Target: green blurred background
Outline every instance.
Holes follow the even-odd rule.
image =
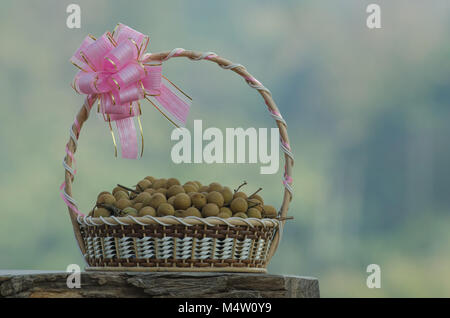
[[[69,263],[83,264],[71,227],[67,210],[59,195],[58,188],[64,176],[62,161],[71,123],[83,100],[69,85],[76,71],[68,60],[86,34],[100,35],[121,22],[150,35],[150,51],[155,52],[180,47],[203,51],[212,51],[243,65],[272,92],[287,123],[295,158],[294,177],[294,198],[289,212],[295,219],[287,224],[282,242],[269,267],[271,273],[305,275],[319,277],[322,297],[383,297],[450,296],[450,188],[449,61],[450,2],[446,0],[423,1],[333,1],[198,1],[74,1],[81,6],[82,29],[67,29],[66,8],[70,1],[4,1],[0,3],[0,94],[1,98],[0,141],[0,180],[2,215],[0,222],[0,269],[47,269],[64,270]],[[77,154],[78,170],[74,185],[74,195],[83,211],[89,211],[98,192],[111,188],[118,182],[131,185],[146,175],[161,177],[175,176],[183,180],[218,181],[234,187],[244,179],[250,182],[247,192],[262,186],[265,200],[278,207],[282,199],[281,168],[277,175],[259,175],[259,164],[174,165],[170,160],[172,126],[146,102],[143,119],[146,146],[143,159],[135,161],[114,158],[112,142],[107,125],[93,115],[82,130]],[[173,59],[165,64],[164,73],[193,97],[194,101],[187,128],[192,128],[193,119],[203,119],[203,127],[276,127],[260,97],[235,75],[207,62],[193,62],[186,59]],[[366,6],[372,2],[378,3],[382,10],[382,29],[371,30],[366,27]],[[367,289],[366,284],[366,266],[372,263],[381,265],[382,289]]]

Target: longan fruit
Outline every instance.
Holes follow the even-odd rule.
[[[99,216],[105,217],[109,217],[110,215],[110,211],[104,208],[99,208],[95,210],[93,214],[94,217],[101,217]]]
[[[187,184],[183,185],[184,191],[187,193],[193,192],[197,192],[198,190],[197,186],[193,184],[189,183],[185,183]]]
[[[247,218],[247,215],[246,214],[242,212],[237,212],[239,213],[236,213],[232,216],[234,217]]]
[[[156,190],[155,193],[160,193],[164,195],[165,197],[167,193],[167,189],[165,188],[160,188]]]
[[[135,203],[132,207],[138,211],[142,208],[144,207],[144,203]]]
[[[155,193],[151,198],[150,203],[149,201],[149,206],[154,207],[152,208],[156,209],[158,208],[160,204],[168,202],[165,196],[163,194],[159,193]]]
[[[183,214],[184,210],[175,210],[174,216],[177,217],[181,218],[182,216],[183,218]]]
[[[247,213],[248,217],[252,218],[256,218],[260,219],[262,216],[261,217],[261,212],[258,210],[254,208],[249,208],[251,209],[248,209]]]
[[[144,192],[149,193],[151,195],[153,195],[156,191],[156,190],[152,188],[148,188],[144,190]]]
[[[146,179],[151,182],[153,183],[156,179],[156,178],[152,176],[148,176],[143,179]]]
[[[132,204],[133,203],[129,200],[124,198],[119,200],[115,203],[115,205],[116,207],[121,210],[125,209],[126,207],[130,207]]]
[[[217,217],[225,219],[231,217],[231,215],[225,212],[220,212],[217,216]]]
[[[247,199],[248,207],[250,208],[254,208],[260,211],[261,213],[262,211],[262,203],[258,200],[254,198],[250,199]]]
[[[229,216],[227,217],[231,217],[233,213],[232,212],[228,207],[221,207],[219,213],[219,215],[227,214]]]
[[[161,178],[163,179],[158,179],[154,181],[152,185],[153,189],[166,188],[167,188],[167,179]]]
[[[200,190],[201,186],[202,188],[202,186],[201,182],[197,181],[194,181],[194,182]]]
[[[209,188],[209,186],[203,186],[199,187],[199,188],[198,192],[202,193],[204,192],[208,192]]]
[[[224,199],[224,204],[227,205],[232,201],[233,197],[233,193],[230,188],[225,186],[220,192],[222,195]]]
[[[197,183],[193,181],[188,181],[184,184],[190,184],[194,186],[198,189],[199,187]]]
[[[128,207],[122,210],[122,214],[125,216],[129,215],[134,216],[138,216],[138,212],[135,208],[131,207]]]
[[[234,192],[233,199],[241,197],[241,198],[246,199],[247,199],[247,195],[243,192],[240,191],[235,193]]]
[[[230,205],[230,209],[235,213],[243,212],[244,213],[247,211],[248,207],[247,201],[243,198],[242,197],[238,197],[234,199],[233,199]]]
[[[176,195],[174,201],[174,205],[175,209],[185,210],[191,206],[191,200],[189,196],[187,194],[183,193],[180,193]]]
[[[146,179],[144,179],[140,181],[139,182],[137,185],[138,190],[142,192],[143,191],[152,185],[152,182]]]
[[[265,217],[274,218],[278,215],[278,212],[275,207],[274,207],[270,205],[265,205],[261,208],[263,208],[263,213]]]
[[[192,205],[196,208],[200,209],[204,207],[206,205],[207,201],[206,197],[204,194],[200,193],[194,193],[191,197]]]
[[[167,198],[167,202],[173,206],[174,204],[175,196],[171,196],[168,200]]]
[[[174,215],[175,211],[173,206],[168,203],[164,203],[160,204],[157,210],[157,215],[161,217],[170,215]]]
[[[146,192],[141,192],[139,195],[138,194],[134,200],[137,203],[144,203],[142,204],[147,205],[150,201],[152,197],[152,195]]]
[[[111,193],[107,191],[103,191],[99,193],[97,197],[97,201],[100,197],[101,196],[105,194],[109,194]]]
[[[156,217],[156,212],[154,208],[150,206],[145,206],[139,210],[138,216],[142,216],[149,215],[155,217]]]
[[[108,204],[110,205],[115,203],[116,201],[115,197],[111,194],[107,193],[103,193],[105,194],[100,195],[97,201],[98,204]]]
[[[219,192],[223,190],[223,188],[221,184],[216,182],[213,182],[212,184],[211,182],[208,188],[208,192],[217,191]]]
[[[167,193],[166,194],[168,198],[174,196],[179,193],[183,193],[185,192],[184,188],[180,185],[172,185],[167,189]]]
[[[256,194],[251,195],[249,198],[251,199],[255,199],[259,201],[263,204],[264,204],[264,200],[263,199],[260,195]]]
[[[115,193],[119,191],[123,191],[127,193],[127,190],[124,189],[118,186],[117,186],[112,190],[112,194],[115,195]]]
[[[215,204],[211,203],[207,203],[202,209],[202,216],[204,217],[217,216],[219,213],[219,207]]]
[[[191,207],[182,212],[182,216],[184,217],[191,216],[202,217],[202,215],[198,209],[194,207]]]
[[[224,199],[221,193],[220,193],[216,191],[211,191],[213,192],[208,193],[207,198],[207,202],[216,204],[219,208],[223,206],[224,204]]]
[[[129,197],[128,193],[124,191],[120,190],[114,193],[114,196],[116,200],[117,201],[123,198],[128,199]]]
[[[180,183],[178,179],[174,178],[169,178],[167,181],[167,188],[169,188],[174,185],[180,185]]]

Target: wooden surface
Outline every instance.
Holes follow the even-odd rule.
[[[197,297],[240,298],[276,298],[293,297],[297,298],[310,297],[320,297],[318,279],[309,277],[260,274],[223,273],[147,273],[125,272],[81,272],[81,288],[69,289],[66,283],[68,274],[64,272],[32,271],[0,271],[0,297],[22,297],[26,298],[43,297],[99,298],[110,297],[168,297],[191,298]]]

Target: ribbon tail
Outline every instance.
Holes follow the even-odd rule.
[[[132,117],[127,118],[115,120],[117,129],[119,136],[121,147],[122,157],[130,159],[137,159],[138,155],[138,147],[136,131],[134,121]]]
[[[160,89],[160,94],[156,96],[146,96],[146,99],[150,101],[163,115],[177,127],[184,127],[187,119],[192,101],[191,98],[184,93],[176,86],[164,77],[162,77]]]

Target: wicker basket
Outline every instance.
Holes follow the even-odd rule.
[[[174,57],[186,57],[192,60],[206,60],[217,63],[220,67],[233,71],[242,76],[251,87],[257,89],[264,99],[271,116],[275,119],[280,132],[281,144],[285,160],[285,172],[283,183],[285,188],[283,200],[277,219],[233,218],[223,219],[216,217],[203,218],[191,217],[184,218],[170,217],[104,217],[96,218],[86,216],[82,217],[75,212],[76,204],[72,196],[72,184],[75,172],[73,168],[74,157],[81,128],[88,117],[96,96],[89,96],[81,108],[70,131],[70,139],[66,148],[67,155],[64,159],[65,174],[64,197],[69,203],[69,212],[77,242],[88,265],[85,270],[156,271],[209,271],[232,272],[266,272],[266,268],[278,245],[286,218],[289,204],[292,198],[291,177],[293,162],[285,123],[269,91],[239,64],[235,64],[211,52],[202,53],[180,49],[146,55],[147,61],[154,60],[165,61]]]

